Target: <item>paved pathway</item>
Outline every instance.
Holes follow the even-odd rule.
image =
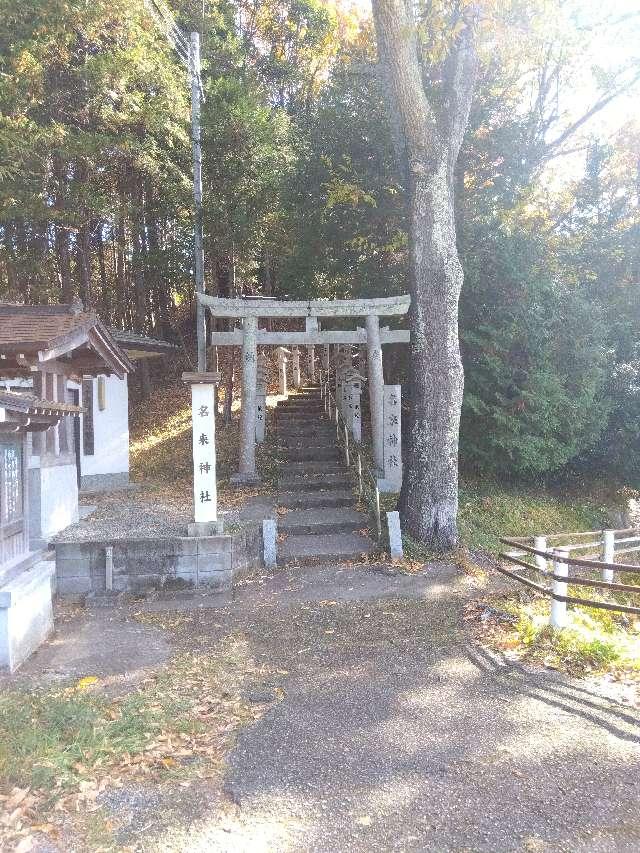
[[[286,692],[256,725],[244,731],[230,759],[225,788],[237,806],[233,819],[205,816],[190,829],[189,850],[345,851],[634,851],[640,849],[640,714],[586,686],[550,672],[532,671],[510,664],[468,640],[461,622],[463,604],[474,592],[467,577],[457,578],[453,567],[441,566],[425,577],[397,576],[346,567],[284,572],[242,589],[233,604],[225,606],[225,629],[239,630],[248,638],[253,655],[283,674],[258,686],[267,690],[278,682]]]
[[[640,848],[640,712],[604,695],[600,690],[547,671],[531,671],[508,663],[469,640],[461,617],[466,600],[477,595],[473,580],[442,564],[422,576],[399,575],[384,567],[329,566],[303,569],[290,568],[248,582],[229,597],[162,598],[139,605],[153,611],[199,609],[181,639],[204,651],[230,632],[243,635],[255,660],[265,663],[265,674],[250,688],[270,704],[261,721],[243,731],[231,756],[222,792],[203,783],[201,787],[121,791],[132,812],[132,833],[122,840],[136,850],[242,853],[249,851],[347,853],[359,851],[573,851],[637,853]],[[87,615],[99,645],[104,617]]]

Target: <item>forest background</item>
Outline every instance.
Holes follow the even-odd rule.
[[[460,320],[465,379],[460,458],[466,470],[525,479],[573,471],[602,471],[640,485],[640,119],[630,111],[613,125],[597,120],[638,89],[640,59],[623,46],[639,42],[640,14],[567,0],[513,0],[494,11],[485,31],[477,92],[457,169],[456,190],[458,241],[465,274]],[[107,323],[173,340],[191,339],[194,319],[189,93],[185,73],[142,0],[0,0],[0,300],[32,303],[81,301],[96,308]],[[248,0],[244,2],[172,0],[170,7],[182,29],[202,32],[205,277],[207,292],[220,295],[259,294],[293,298],[375,296],[407,292],[405,189],[395,163],[391,129],[376,67],[375,36],[367,9],[317,0]],[[610,50],[594,57],[593,44],[604,40]]]

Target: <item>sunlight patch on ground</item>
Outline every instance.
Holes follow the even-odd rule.
[[[181,853],[187,849],[192,853],[209,853],[213,850],[223,853],[271,853],[276,850],[282,853],[299,848],[299,843],[305,834],[306,826],[296,819],[278,818],[269,814],[257,815],[252,811],[250,825],[232,817],[222,819],[218,816],[184,830],[170,830],[158,841],[150,845],[148,849],[161,853]],[[269,810],[281,815],[286,814],[286,804],[279,804],[277,800],[270,799]]]
[[[189,407],[178,412],[162,424],[160,428],[130,443],[130,453],[132,458],[135,459],[140,455],[145,453],[160,444],[183,435],[187,431],[191,430],[191,411]]]

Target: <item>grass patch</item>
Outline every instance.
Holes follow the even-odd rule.
[[[569,608],[570,624],[562,630],[555,630],[548,625],[550,605],[548,598],[523,590],[518,590],[508,594],[493,595],[470,605],[466,619],[474,625],[476,634],[483,642],[518,659],[536,663],[577,676],[592,674],[610,673],[619,678],[630,678],[640,681],[640,620],[630,619],[624,615],[593,608]]]
[[[99,679],[85,678],[71,686],[27,691],[5,690],[0,697],[0,826],[15,839],[44,826],[56,831],[65,816],[95,811],[98,796],[106,787],[118,787],[133,779],[158,782],[219,776],[238,729],[261,715],[261,709],[244,701],[242,691],[246,678],[256,671],[244,640],[231,635],[210,654],[181,654],[156,676],[147,679],[136,691],[112,700],[100,691]]]
[[[542,490],[482,481],[468,481],[461,483],[459,499],[459,528],[461,540],[469,549],[480,549],[494,554],[501,550],[499,536],[524,536],[548,533],[582,531],[600,529],[607,526],[607,516],[606,507],[594,500],[585,497],[578,501],[569,497],[565,498]]]

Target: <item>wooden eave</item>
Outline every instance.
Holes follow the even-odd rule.
[[[41,369],[46,371],[49,364],[70,376],[80,379],[84,375],[115,374],[121,379],[135,368],[128,356],[117,344],[102,323],[94,316],[91,322],[85,322],[68,333],[47,341],[35,340],[1,344],[0,353],[0,374],[5,376],[14,375],[24,375]]]
[[[46,400],[35,397],[34,395],[0,391],[0,433],[13,433],[43,431],[56,424],[66,415],[73,414],[78,414],[84,411],[82,407],[60,402]]]

